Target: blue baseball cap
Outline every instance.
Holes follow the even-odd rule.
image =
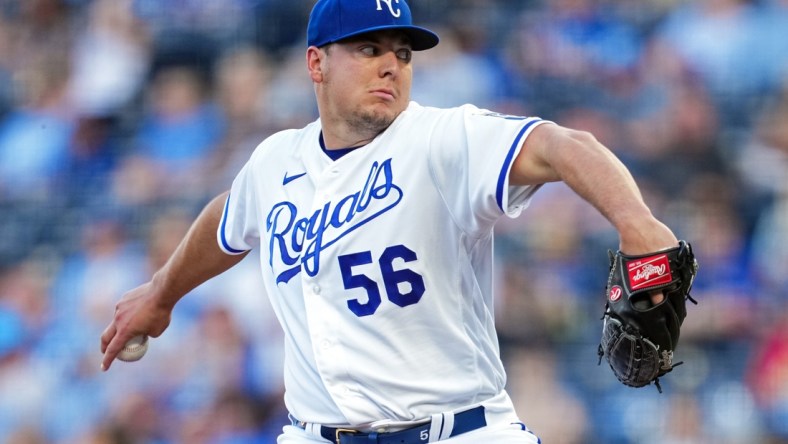
[[[391,29],[401,30],[409,37],[412,49],[417,51],[429,49],[437,45],[440,40],[436,34],[424,28],[413,25],[411,11],[405,0],[318,0],[311,12],[307,32],[307,42],[309,46],[315,46],[319,47],[351,37],[370,32]]]

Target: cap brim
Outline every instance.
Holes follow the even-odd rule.
[[[372,32],[387,30],[398,30],[404,32],[408,37],[410,41],[411,47],[414,51],[420,51],[429,49],[435,47],[439,42],[439,37],[433,32],[421,27],[415,26],[389,25],[384,26],[373,27],[347,34],[330,42],[325,43],[332,43]]]

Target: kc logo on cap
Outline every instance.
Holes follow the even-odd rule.
[[[400,17],[401,13],[401,11],[398,7],[396,11],[395,11],[392,6],[392,0],[376,0],[377,2],[377,9],[378,11],[382,10],[381,3],[381,2],[385,3],[388,7],[389,10],[394,17]],[[398,4],[400,0],[393,0],[394,2]]]
[[[318,0],[314,6],[310,15],[307,33],[307,42],[309,46],[321,47],[325,45],[370,32],[386,30],[400,30],[409,38],[412,49],[416,51],[429,49],[437,45],[440,39],[434,32],[422,27],[414,26],[410,9],[405,0]]]

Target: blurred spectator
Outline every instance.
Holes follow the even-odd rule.
[[[49,295],[52,271],[49,264],[42,259],[32,258],[7,269],[0,278],[0,305],[11,317],[10,332],[17,332],[8,337],[12,339],[16,337],[17,342],[12,340],[11,344],[23,345],[27,348],[37,342],[50,325],[53,314]],[[15,348],[11,346],[7,351],[12,352]],[[15,328],[16,321],[21,323]]]
[[[702,408],[698,403],[696,398],[687,394],[678,394],[671,397],[669,413],[666,419],[666,423],[672,425],[669,429],[672,436],[662,437],[654,439],[654,443],[669,444],[698,444],[710,440],[704,439],[703,420]]]
[[[778,317],[755,352],[751,361],[748,374],[748,383],[752,389],[759,407],[763,411],[766,423],[774,434],[784,440],[788,440],[788,310],[780,307]]]
[[[309,77],[304,67],[304,54],[305,50],[303,46],[296,46],[291,48],[282,56],[282,60],[277,65],[277,70],[274,74],[269,88],[268,103],[274,104],[274,108],[270,114],[269,121],[278,128],[292,128],[303,122],[307,122],[317,118],[317,110],[314,98],[314,91]]]
[[[496,28],[486,20],[496,18],[495,9],[485,4],[452,7],[447,13],[446,26],[436,31],[440,36],[440,44],[427,54],[414,53],[415,63],[412,93],[412,99],[424,105],[441,107],[458,106],[468,103],[474,103],[483,108],[500,109],[499,103],[503,101],[505,88],[503,71],[493,58],[495,54],[490,53],[492,33]]]
[[[57,275],[52,292],[56,318],[64,330],[68,327],[75,328],[71,333],[78,336],[78,340],[68,341],[75,345],[82,344],[81,348],[74,351],[81,353],[95,353],[94,347],[88,344],[89,338],[95,334],[100,334],[103,329],[101,322],[106,313],[113,310],[115,301],[120,293],[137,285],[143,273],[147,272],[139,246],[128,240],[125,227],[117,220],[111,217],[102,217],[96,214],[95,219],[85,222],[80,233],[81,248],[64,260]],[[62,349],[65,343],[54,344],[55,349]],[[65,330],[59,340],[63,342]]]
[[[205,179],[209,184],[211,189],[210,193],[217,193],[227,189],[237,172],[246,162],[254,148],[266,137],[281,128],[276,123],[275,115],[279,112],[270,101],[272,79],[274,71],[275,61],[265,53],[250,46],[241,46],[228,51],[220,57],[216,69],[216,84],[215,89],[216,99],[226,119],[226,128],[213,156],[209,174]]]
[[[157,41],[161,41],[176,35],[183,35],[187,34],[203,36],[207,36],[218,44],[228,44],[237,43],[236,37],[240,32],[249,34],[254,32],[254,25],[249,21],[252,16],[252,9],[257,0],[229,0],[221,2],[207,2],[199,0],[174,0],[165,2],[154,0],[133,0],[133,13],[149,25]]]
[[[75,113],[90,118],[109,118],[116,117],[130,106],[140,92],[148,69],[150,53],[150,39],[145,28],[131,12],[133,0],[97,0],[88,6],[87,21],[83,32],[78,35],[73,47],[72,63],[73,69],[69,90]]]
[[[552,353],[539,348],[523,348],[507,358],[507,365],[511,374],[517,376],[509,379],[507,390],[515,400],[515,408],[526,424],[545,443],[577,444],[594,441],[594,437],[588,434],[588,415],[586,409],[560,382],[556,360]]]
[[[622,129],[624,140],[621,154],[632,166],[639,180],[648,180],[650,184],[660,187],[660,191],[672,196],[686,189],[693,176],[705,173],[725,173],[727,167],[718,146],[718,136],[720,125],[715,107],[704,89],[687,77],[679,75],[671,79],[660,79],[664,94],[659,102],[651,104],[647,112],[634,113],[622,118],[625,123]],[[659,60],[651,59],[644,63],[643,70],[650,71]]]
[[[49,366],[46,362],[36,361],[30,351],[50,327],[51,311],[47,294],[49,278],[44,263],[31,260],[4,271],[0,276],[0,437],[17,435],[20,440],[24,430],[44,427],[43,416],[50,401],[50,394],[59,384],[57,371]]]
[[[254,14],[251,22],[247,22],[246,32],[253,32],[252,41],[263,50],[278,58],[286,55],[290,48],[295,47],[303,48],[306,36],[304,32],[312,4],[311,2],[296,2],[288,0],[257,0],[252,2],[254,6]]]
[[[788,442],[788,311],[784,308],[788,283],[788,174],[788,133],[785,123],[788,116],[788,80],[779,95],[763,110],[750,140],[741,152],[738,164],[746,179],[760,191],[770,197],[770,204],[763,211],[753,234],[753,266],[757,273],[759,289],[762,293],[763,309],[759,316],[762,338],[750,362],[748,382],[753,390],[766,422],[776,437]]]
[[[736,155],[736,161],[740,172],[748,183],[770,203],[759,216],[753,237],[753,256],[754,266],[764,286],[777,297],[784,298],[785,290],[788,286],[788,273],[786,273],[788,261],[788,173],[788,124],[788,75],[782,89],[768,104],[762,111],[750,139]]]
[[[414,77],[412,95],[412,99],[420,103],[431,106],[458,106],[468,103],[477,103],[482,107],[493,108],[502,95],[501,91],[502,77],[497,67],[481,54],[475,54],[462,47],[459,31],[453,28],[447,28],[441,32],[441,44],[434,48],[435,52],[428,55],[415,54],[417,66]]]
[[[721,112],[725,124],[740,127],[750,124],[752,116],[767,96],[778,86],[788,67],[788,61],[785,56],[788,46],[787,8],[776,6],[766,7],[752,0],[704,0],[684,3],[672,11],[661,30],[660,34],[692,70],[698,73],[711,92]]]
[[[12,109],[13,103],[12,70],[10,54],[11,48],[11,27],[6,17],[0,12],[0,120],[8,112]]]
[[[502,221],[496,228],[496,246],[499,256],[503,257],[496,302],[496,320],[500,336],[517,343],[557,345],[583,339],[588,322],[601,316],[604,301],[603,292],[604,279],[598,279],[607,272],[607,257],[604,249],[596,250],[589,249],[587,254],[577,250],[579,246],[588,245],[605,236],[612,229],[604,218],[593,212],[591,207],[562,184],[547,184],[533,198],[531,215],[523,220]]]
[[[171,171],[176,173],[186,170],[194,170],[196,165],[213,150],[220,137],[224,121],[209,96],[210,81],[193,68],[188,66],[173,66],[166,67],[155,73],[147,98],[150,102],[150,113],[144,116],[138,135],[139,152],[161,167],[163,171]]]
[[[54,56],[27,67],[28,71],[15,72],[15,78],[20,97],[16,108],[0,120],[0,197],[7,199],[42,199],[46,197],[54,178],[68,157],[68,144],[74,131],[73,118],[65,112],[65,91],[68,78],[69,64],[60,56]]]
[[[206,185],[203,179],[208,167],[210,157],[222,137],[225,126],[224,117],[210,96],[211,79],[204,76],[197,68],[186,65],[164,66],[154,73],[151,86],[146,90],[146,102],[148,106],[141,117],[140,125],[134,137],[135,153],[123,162],[116,177],[115,193],[122,202],[130,205],[155,202],[160,199],[173,198],[199,199],[203,197]],[[142,188],[136,187],[141,177],[146,186]]]
[[[543,8],[527,9],[515,24],[508,40],[508,53],[504,63],[513,83],[513,92],[524,100],[539,115],[552,120],[561,111],[598,102],[605,95],[600,88],[605,86],[607,81],[615,82],[615,77],[627,72],[637,61],[642,50],[642,44],[639,33],[612,5],[601,6],[591,0],[562,0],[545,3]]]
[[[751,290],[756,286],[747,257],[746,233],[741,212],[736,208],[737,190],[728,178],[718,174],[698,174],[686,185],[688,191],[684,197],[674,199],[665,209],[669,219],[674,219],[687,238],[694,239],[693,248],[699,263],[703,264],[703,272],[696,278],[692,293],[707,309],[698,309],[693,322],[687,325],[684,337],[697,340],[716,341],[738,340],[754,334],[756,326],[750,322],[757,311],[759,301]],[[729,366],[726,370],[743,371],[741,367]]]
[[[118,119],[110,116],[82,116],[75,121],[69,144],[68,156],[61,167],[56,183],[59,188],[65,194],[59,200],[70,208],[76,208],[78,212],[85,209],[107,207],[112,205],[113,197],[110,192],[111,177],[117,167],[122,151],[122,146],[116,134],[119,125]],[[69,239],[68,235],[61,240],[66,247]],[[70,235],[72,230],[64,230]]]

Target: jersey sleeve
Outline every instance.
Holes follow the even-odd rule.
[[[435,179],[458,223],[467,225],[466,230],[484,229],[502,216],[517,217],[528,204],[533,194],[540,186],[509,186],[509,172],[527,137],[537,126],[549,122],[536,117],[525,117],[500,114],[469,105],[465,105],[453,111],[435,125],[431,147],[431,166]]]
[[[250,172],[254,156],[240,171],[234,180],[229,194],[226,200],[217,233],[217,240],[220,248],[226,253],[232,255],[241,254],[254,248],[259,243],[259,224],[257,218],[259,213],[256,207],[255,189],[252,176]]]

